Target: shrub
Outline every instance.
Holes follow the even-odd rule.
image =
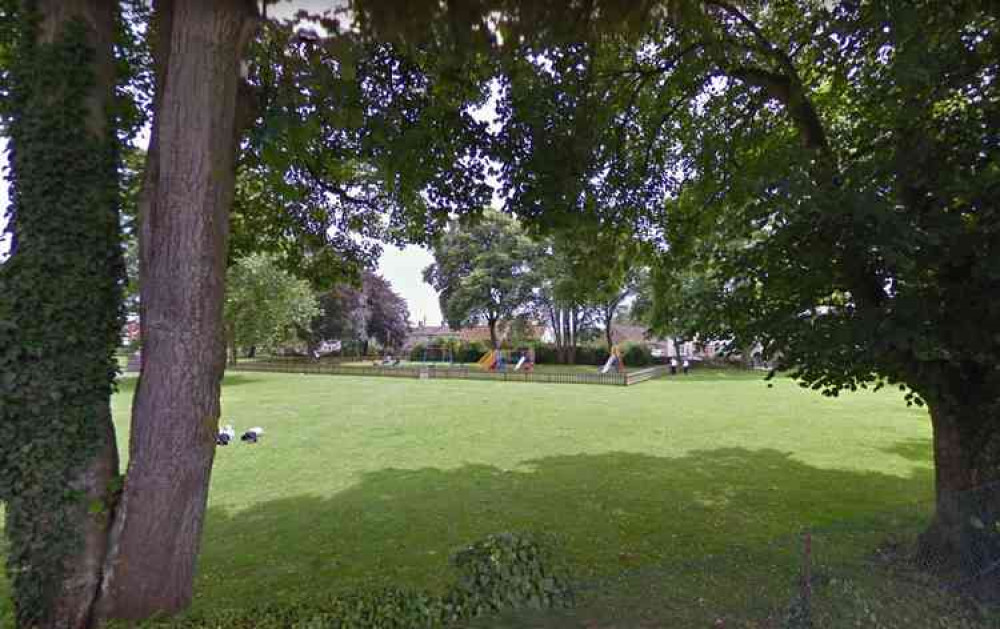
[[[453,554],[451,561],[459,574],[458,580],[445,596],[434,596],[420,591],[392,588],[361,591],[320,601],[295,605],[267,606],[243,610],[230,610],[189,615],[183,618],[143,622],[140,627],[151,629],[338,629],[359,628],[408,629],[448,627],[477,617],[502,611],[529,608],[536,609],[571,606],[574,594],[566,581],[552,570],[548,556],[532,536],[503,533],[490,536]],[[125,626],[112,624],[108,629],[118,629]]]
[[[455,362],[468,363],[473,363],[479,360],[488,350],[486,344],[476,341],[470,342],[462,342],[455,357]]]
[[[535,362],[539,364],[556,364],[558,358],[555,346],[552,344],[539,344],[535,346]]]
[[[574,363],[580,365],[595,365],[597,360],[596,355],[596,348],[592,346],[580,346],[576,348]]]
[[[424,357],[426,346],[424,343],[417,343],[410,349],[409,354],[409,361],[422,361]]]
[[[604,365],[608,359],[610,355],[610,353],[606,346],[600,346],[595,348],[594,355],[594,363],[591,364],[600,366]]]
[[[470,608],[474,616],[522,608],[538,609],[570,606],[572,602],[572,593],[567,583],[549,569],[543,550],[531,537],[506,533],[490,536],[453,555],[452,562],[462,574],[451,596],[456,602],[460,601]]]
[[[653,359],[650,348],[643,344],[627,344],[623,349],[623,358],[626,365],[630,367],[643,367],[653,364]]]

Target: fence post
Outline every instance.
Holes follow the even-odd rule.
[[[812,543],[811,532],[807,529],[804,534],[803,543],[802,589],[802,601],[803,609],[806,619],[811,620],[811,573]]]

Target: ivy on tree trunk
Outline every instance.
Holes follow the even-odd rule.
[[[119,236],[118,175],[119,149],[113,117],[115,70],[111,47],[115,32],[115,4],[96,0],[43,0],[8,4],[4,8],[13,47],[9,70],[11,98],[4,111],[9,126],[12,256],[0,269],[0,456],[0,498],[6,503],[7,569],[11,577],[18,625],[26,627],[86,628],[99,583],[113,503],[113,480],[118,471],[118,457],[109,403],[117,368],[114,354],[122,322],[123,260]]]

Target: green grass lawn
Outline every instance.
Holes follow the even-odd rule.
[[[926,410],[906,407],[897,392],[857,393],[830,400],[780,378],[769,389],[758,374],[705,372],[622,387],[244,373],[227,377],[223,391],[223,420],[240,430],[260,424],[267,431],[262,443],[252,446],[239,443],[217,450],[195,605],[202,609],[311,599],[358,586],[388,584],[437,589],[453,578],[447,561],[450,550],[496,531],[528,530],[551,534],[567,567],[585,586],[579,609],[567,615],[509,621],[519,626],[644,618],[658,626],[707,626],[713,617],[742,611],[762,617],[788,596],[797,564],[793,537],[804,525],[821,529],[847,524],[862,532],[835,551],[857,557],[870,552],[892,528],[914,527],[923,513],[907,505],[926,505],[932,495],[930,433]],[[113,404],[123,452],[132,388],[127,378]]]

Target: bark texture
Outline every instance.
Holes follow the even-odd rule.
[[[927,563],[947,565],[973,575],[998,559],[996,532],[1000,521],[1000,501],[998,443],[1000,436],[987,418],[995,413],[999,405],[984,400],[972,391],[961,400],[948,398],[931,402],[935,471],[936,506],[934,521],[920,538],[920,551]]]
[[[157,21],[157,91],[152,134],[140,210],[141,335],[144,340],[144,360],[133,406],[130,458],[124,491],[115,518],[97,610],[98,619],[144,619],[156,613],[176,614],[190,604],[212,466],[219,415],[220,384],[225,364],[225,334],[222,314],[229,213],[234,195],[237,97],[242,55],[256,24],[256,6],[252,0],[161,0],[153,7]]]
[[[72,517],[79,522],[83,535],[83,542],[78,553],[68,561],[60,590],[57,594],[49,620],[43,627],[47,629],[85,629],[90,626],[93,605],[98,592],[108,545],[108,533],[113,511],[113,498],[110,486],[112,479],[118,474],[119,464],[118,452],[109,403],[95,410],[102,428],[103,445],[98,456],[82,469],[70,483],[71,488],[82,493],[85,497],[77,504]],[[104,511],[92,512],[88,507],[93,504],[107,505]]]

